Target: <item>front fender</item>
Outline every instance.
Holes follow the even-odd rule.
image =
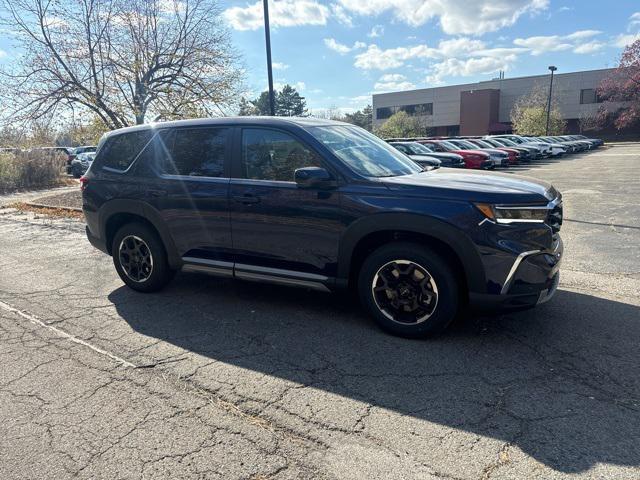
[[[343,234],[340,243],[338,258],[338,278],[343,281],[348,280],[354,250],[360,240],[370,234],[382,231],[402,231],[420,234],[431,237],[444,243],[450,247],[458,257],[463,267],[466,280],[470,291],[478,293],[486,293],[486,283],[483,265],[477,248],[468,236],[462,231],[445,222],[432,217],[408,213],[380,213],[367,216],[353,222]]]

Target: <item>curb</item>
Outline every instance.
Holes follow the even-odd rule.
[[[24,202],[24,204],[30,206],[30,207],[41,208],[55,209],[74,212],[82,212],[82,208],[70,207],[56,206],[37,203],[31,202]]]

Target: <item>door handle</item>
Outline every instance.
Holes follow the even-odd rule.
[[[233,196],[233,198],[236,202],[241,203],[245,205],[256,204],[260,202],[260,198],[251,194],[245,194],[243,195],[239,195]]]
[[[149,189],[148,192],[149,195],[153,197],[160,197],[167,196],[168,192],[166,190],[158,189]]]

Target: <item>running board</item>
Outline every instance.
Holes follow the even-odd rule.
[[[183,270],[199,272],[222,277],[239,279],[249,281],[261,282],[289,286],[305,288],[327,292],[331,291],[326,284],[330,282],[330,278],[325,276],[303,272],[250,265],[191,257],[183,257]]]

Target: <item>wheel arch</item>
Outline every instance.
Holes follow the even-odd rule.
[[[158,235],[162,241],[166,251],[169,265],[173,268],[179,268],[182,262],[172,238],[168,229],[161,218],[159,212],[149,205],[144,202],[127,200],[113,200],[104,204],[101,208],[99,214],[102,236],[105,240],[107,253],[112,254],[112,244],[114,235],[121,226],[131,222],[140,222],[152,228]]]
[[[486,280],[480,256],[475,245],[463,232],[448,224],[435,218],[403,213],[387,213],[370,216],[357,221],[346,231],[341,240],[338,257],[338,282],[353,285],[360,267],[369,253],[383,245],[395,241],[411,241],[427,245],[452,262],[456,274],[467,292],[486,292]]]

